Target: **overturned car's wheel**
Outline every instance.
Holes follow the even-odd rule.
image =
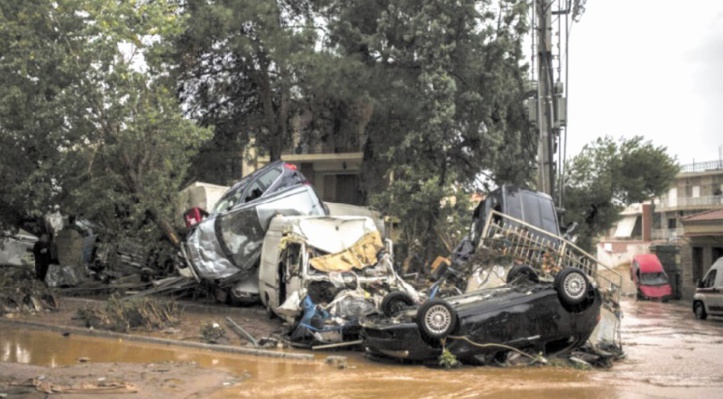
[[[587,300],[590,284],[584,272],[579,269],[573,267],[564,269],[555,277],[554,286],[562,303],[568,306],[573,306],[581,304]]]
[[[420,329],[425,336],[432,339],[442,339],[449,335],[455,328],[457,321],[457,314],[450,304],[443,300],[439,299],[432,299],[421,305],[417,312],[416,321]]]
[[[413,299],[406,293],[401,291],[393,291],[386,295],[383,299],[381,305],[381,310],[384,315],[388,317],[392,317],[396,315],[406,308],[410,306],[414,303]]]
[[[531,282],[535,283],[539,282],[539,278],[537,274],[533,268],[529,265],[521,264],[522,265],[517,265],[511,268],[507,275],[506,281],[508,284],[512,283]]]

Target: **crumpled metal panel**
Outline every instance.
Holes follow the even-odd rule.
[[[344,251],[314,258],[308,262],[316,270],[327,272],[347,272],[353,269],[362,269],[365,267],[373,265],[377,263],[377,253],[384,248],[381,239],[379,232],[375,231],[364,236],[352,246]]]
[[[336,217],[308,218],[299,220],[298,224],[301,234],[304,238],[307,245],[318,249],[327,253],[336,253],[341,252],[351,247],[369,233],[378,231],[373,221],[369,218],[361,216],[334,216]]]
[[[217,279],[223,279],[231,276],[240,270],[231,263],[224,253],[219,242],[216,238],[215,222],[216,218],[207,219],[198,224],[186,241],[187,253],[188,259],[198,276],[202,279],[210,280]]]
[[[186,241],[188,259],[199,277],[206,280],[221,280],[226,279],[240,272],[249,272],[254,268],[261,254],[263,239],[271,218],[277,214],[288,215],[325,215],[325,209],[311,186],[303,185],[251,203],[211,217],[200,222]]]

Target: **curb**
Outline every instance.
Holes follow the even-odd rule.
[[[0,325],[17,326],[61,332],[71,332],[76,334],[96,337],[121,339],[129,341],[171,346],[178,346],[226,353],[252,355],[262,357],[280,358],[294,360],[314,361],[314,355],[310,354],[294,353],[268,350],[264,349],[240,347],[227,345],[220,345],[182,341],[153,337],[132,335],[104,330],[98,330],[67,326],[62,326],[50,325],[20,320],[12,320],[0,318]]]

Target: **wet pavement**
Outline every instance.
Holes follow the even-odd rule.
[[[611,369],[598,369],[590,371],[551,367],[518,368],[466,367],[450,371],[419,366],[369,360],[362,353],[346,352],[315,352],[317,361],[287,360],[228,354],[75,335],[65,337],[55,332],[31,331],[0,326],[0,361],[55,367],[77,363],[77,358],[86,357],[92,362],[121,362],[144,363],[168,361],[197,362],[200,366],[247,376],[239,385],[217,392],[212,398],[263,397],[308,398],[392,398],[396,397],[435,398],[579,398],[584,399],[611,398],[723,398],[723,319],[696,321],[687,301],[657,302],[638,302],[628,299],[623,302],[622,338],[627,357],[615,363]],[[348,368],[340,369],[324,364],[323,360],[330,355],[348,356]]]

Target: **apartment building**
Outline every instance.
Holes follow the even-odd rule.
[[[666,271],[678,286],[674,287],[684,299],[692,299],[697,282],[705,274],[712,263],[723,254],[723,160],[705,162],[683,165],[680,172],[666,194],[645,204],[633,204],[620,213],[620,218],[608,236],[600,239],[597,248],[597,255],[600,260],[614,266],[623,266],[629,263],[638,253],[657,252],[660,258],[662,252],[675,254],[673,265],[666,265]]]

